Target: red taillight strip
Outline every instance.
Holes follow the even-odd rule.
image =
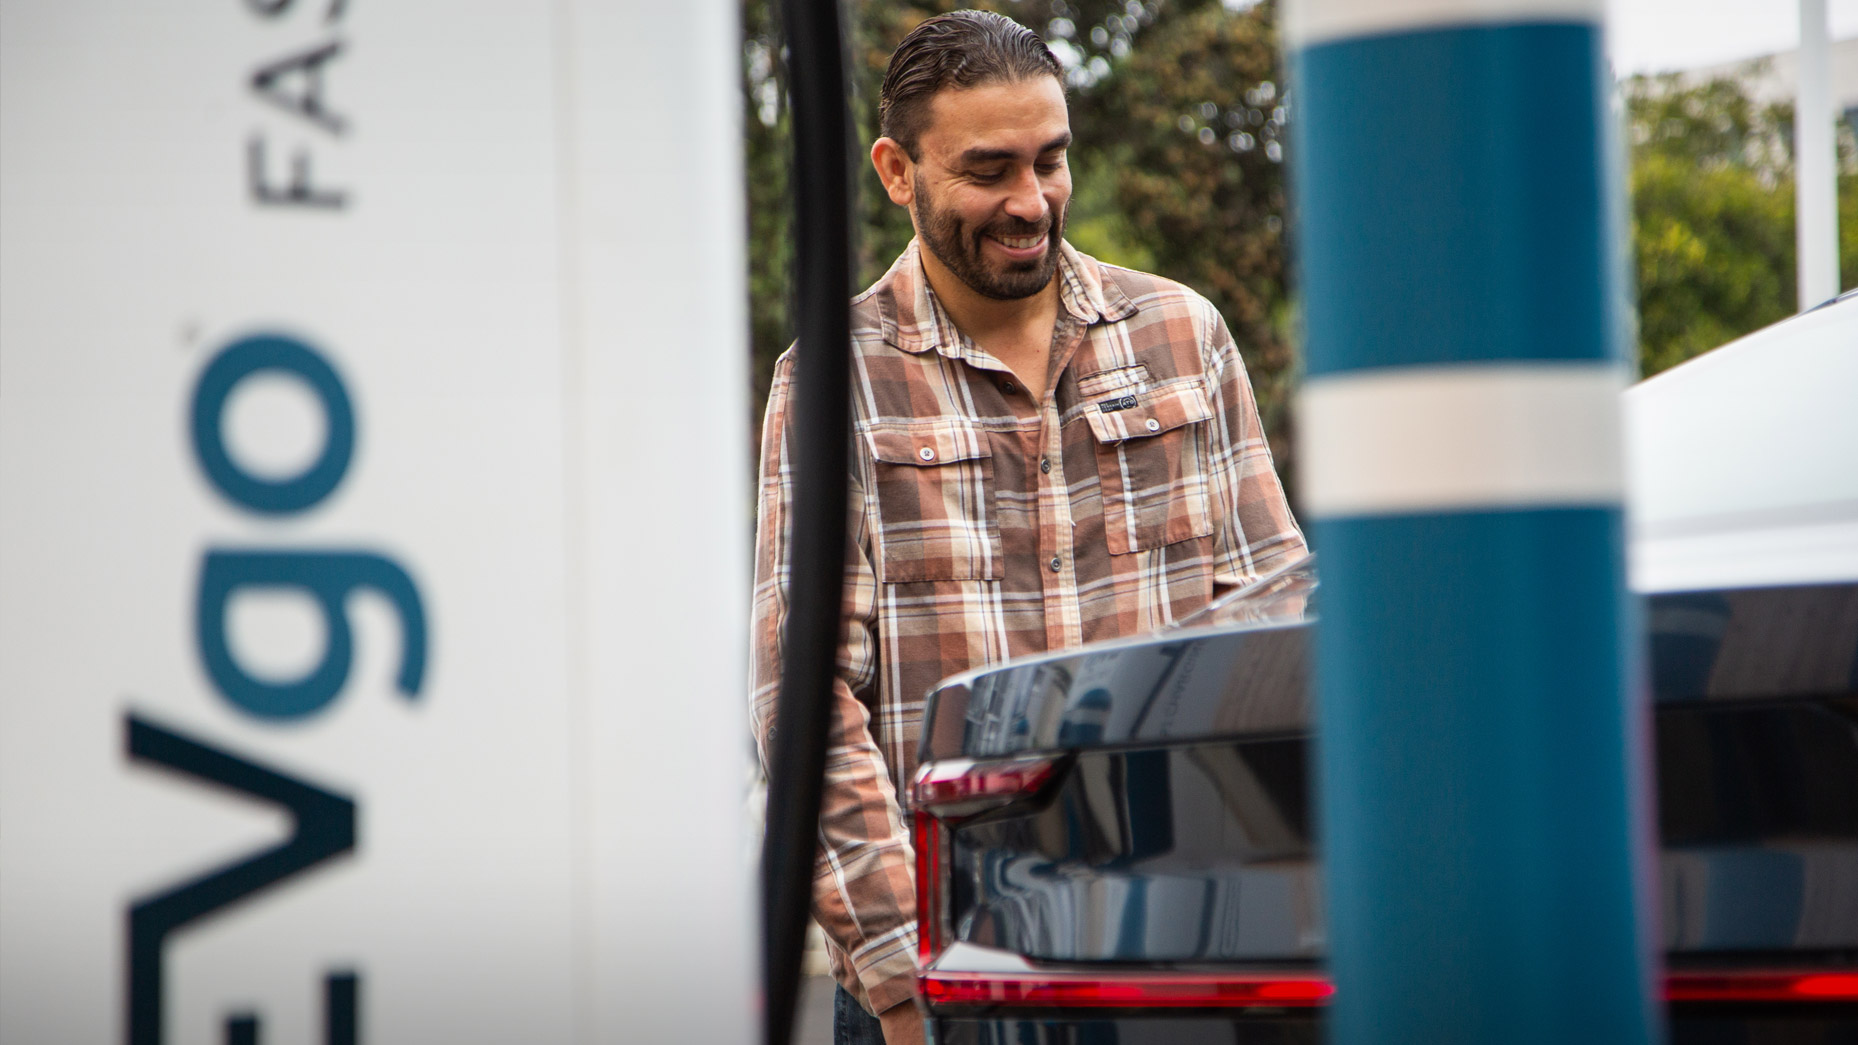
[[[931,971],[919,979],[923,996],[930,1005],[999,1005],[1077,1008],[1144,1008],[1311,1007],[1324,1003],[1334,989],[1320,974],[1296,974],[1251,977],[1207,974],[1126,974],[1109,976],[1058,974],[1030,977],[1010,974]]]
[[[916,857],[917,911],[918,917],[918,959],[920,965],[927,965],[940,953],[944,945],[943,919],[940,900],[942,831],[940,823],[931,815],[920,810],[912,814],[912,842]]]
[[[1858,1002],[1858,974],[1797,971],[1750,971],[1746,972],[1676,972],[1666,975],[1665,998],[1673,1002]]]
[[[1335,990],[1322,974],[1285,973],[1266,975],[1135,973],[1111,974],[1048,973],[1040,974],[962,972],[933,970],[919,977],[920,993],[930,1006],[1013,1006],[1035,1008],[1304,1008],[1326,1005]],[[1749,971],[1745,972],[1673,973],[1666,976],[1664,995],[1667,1002],[1741,1002],[1796,1003],[1858,1002],[1858,974],[1797,971]]]
[[[1030,758],[990,762],[958,761],[926,764],[918,773],[913,783],[912,803],[915,808],[926,808],[978,799],[1015,797],[1036,792],[1055,772],[1056,760],[1051,758]]]
[[[911,786],[912,840],[916,852],[919,965],[928,966],[943,949],[946,935],[942,869],[943,848],[947,823],[959,823],[964,817],[1017,798],[1034,794],[1056,775],[1059,759],[1038,757],[976,762],[965,759],[923,764]]]

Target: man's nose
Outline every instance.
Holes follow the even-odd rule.
[[[1043,193],[1043,186],[1036,172],[1029,167],[1018,173],[1009,188],[1005,209],[1008,214],[1023,221],[1035,222],[1042,221],[1048,212],[1048,206]]]

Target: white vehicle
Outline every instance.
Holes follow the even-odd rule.
[[[1641,593],[1858,580],[1858,290],[1809,311],[1756,332],[1637,384],[1625,393],[1632,587]]]

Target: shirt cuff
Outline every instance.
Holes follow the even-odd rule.
[[[883,939],[866,946],[853,959],[853,964],[873,1014],[880,1014],[915,997],[917,992],[916,969],[917,935],[915,925],[912,921]]]

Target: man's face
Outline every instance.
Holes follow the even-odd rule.
[[[1065,153],[1071,138],[1064,95],[1056,78],[1041,76],[1022,81],[990,83],[968,89],[946,89],[930,99],[930,123],[919,138],[920,161],[914,164],[911,215],[920,240],[943,266],[975,292],[996,300],[1023,300],[1048,286],[1058,264],[1058,246],[1072,186]]]

